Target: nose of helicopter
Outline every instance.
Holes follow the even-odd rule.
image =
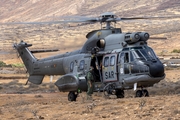
[[[149,71],[151,76],[154,77],[161,77],[165,75],[164,71],[164,67],[162,63],[158,61],[152,64],[149,64]]]

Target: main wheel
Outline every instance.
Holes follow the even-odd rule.
[[[142,91],[144,97],[149,97],[149,92],[145,89],[143,90]]]
[[[135,98],[136,97],[142,97],[143,93],[142,90],[137,90]]]
[[[75,92],[69,92],[68,96],[68,100],[71,101],[76,101],[77,95],[76,96]]]
[[[103,88],[104,94],[106,97],[110,95],[115,94],[114,89],[115,91],[115,84],[111,83],[108,84]]]
[[[117,90],[116,93],[117,98],[124,98],[124,91],[122,90]]]

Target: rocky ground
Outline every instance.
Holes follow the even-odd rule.
[[[159,83],[154,85],[153,87],[147,88],[150,94],[150,97],[134,98],[134,91],[131,90],[125,91],[125,98],[121,99],[116,99],[115,95],[108,98],[104,97],[102,93],[93,93],[93,100],[86,100],[86,93],[84,92],[79,94],[76,102],[69,102],[67,99],[67,93],[60,93],[53,83],[55,82],[49,82],[49,77],[45,77],[43,84],[39,85],[34,85],[28,82],[28,85],[24,85],[27,81],[24,79],[0,79],[0,115],[2,120],[11,119],[20,120],[18,119],[27,120],[36,119],[59,120],[66,120],[70,119],[77,120],[84,120],[101,119],[106,120],[133,119],[155,120],[153,119],[162,120],[176,120],[180,119],[180,75],[178,74],[179,70],[178,68],[174,68],[166,70],[166,78]],[[5,74],[1,74],[1,76],[6,76]],[[58,76],[54,77],[56,80]],[[24,76],[23,75],[18,76]]]

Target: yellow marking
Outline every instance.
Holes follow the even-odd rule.
[[[115,67],[111,67],[113,71],[114,68]]]
[[[102,33],[99,31],[98,33],[97,31],[97,35],[99,38]]]
[[[94,58],[94,55],[91,55],[91,58]]]

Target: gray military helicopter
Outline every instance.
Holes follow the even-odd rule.
[[[150,37],[148,33],[144,32],[122,33],[121,28],[116,28],[111,26],[112,22],[116,23],[116,22],[124,20],[145,19],[149,19],[160,18],[158,17],[146,17],[124,18],[119,18],[114,14],[110,12],[105,12],[107,13],[102,14],[97,18],[89,18],[78,21],[64,21],[67,22],[73,22],[96,23],[96,22],[105,23],[106,25],[105,27],[98,30],[94,30],[90,32],[86,35],[87,40],[84,44],[81,49],[63,54],[57,55],[42,59],[35,58],[28,48],[33,45],[22,41],[18,44],[13,45],[16,50],[17,50],[25,65],[29,74],[28,82],[29,81],[35,84],[41,84],[45,75],[61,75],[59,79],[55,83],[55,84],[61,92],[69,92],[68,97],[68,101],[76,101],[77,96],[80,91],[87,91],[86,74],[89,70],[90,66],[94,66],[94,71],[96,75],[96,79],[94,85],[94,91],[104,92],[105,95],[115,95],[119,98],[124,98],[124,90],[131,89],[136,90],[136,97],[149,96],[148,91],[143,88],[152,86],[160,81],[165,78],[164,67],[154,52],[152,48],[147,45],[147,41]]]

